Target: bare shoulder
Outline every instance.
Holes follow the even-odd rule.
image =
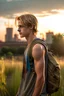
[[[42,57],[45,53],[45,49],[43,45],[41,44],[35,44],[32,49],[32,55],[34,59],[37,59]]]
[[[36,44],[33,46],[33,50],[37,49],[41,50],[45,50],[44,46],[41,44]]]

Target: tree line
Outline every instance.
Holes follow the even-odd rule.
[[[0,52],[0,56],[9,57],[21,55],[23,55],[24,52],[26,47],[25,46],[17,47],[19,48],[5,46],[1,48]]]
[[[64,39],[62,35],[60,34],[55,34],[57,35],[53,35],[52,39],[53,38],[52,44],[50,45],[50,49],[48,50],[51,50],[54,55],[63,56],[64,56]],[[23,55],[24,52],[26,48],[25,46],[22,46],[18,48],[14,48],[10,47],[12,48],[6,46],[4,47],[0,50],[0,56],[12,56],[19,55]]]
[[[50,50],[51,50],[53,54],[61,56],[64,56],[64,38],[61,34],[57,34],[53,36],[53,41],[51,45]]]

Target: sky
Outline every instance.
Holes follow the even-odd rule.
[[[34,14],[37,18],[39,22],[38,29],[39,31],[43,33],[49,30],[54,31],[55,31],[55,33],[61,32],[62,34],[64,31],[64,25],[63,27],[64,23],[63,25],[64,21],[64,0],[0,0],[0,40],[4,40],[5,31],[8,24],[9,22],[12,27],[14,25],[14,21],[15,17],[21,14],[26,13],[30,13]],[[14,31],[16,31],[15,28]]]

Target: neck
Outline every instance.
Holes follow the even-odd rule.
[[[35,35],[31,33],[31,35],[30,33],[28,37],[26,37],[26,38],[28,45],[32,42],[32,40],[36,38],[36,35]]]

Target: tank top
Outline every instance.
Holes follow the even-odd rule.
[[[26,65],[26,68],[27,72],[30,72],[30,68],[31,70],[30,66],[30,62],[29,62],[27,54],[28,50],[29,47],[27,47],[24,53]],[[46,83],[45,81],[44,87],[41,93],[42,94],[47,94],[46,91]],[[34,65],[34,64],[33,63],[33,65]]]

